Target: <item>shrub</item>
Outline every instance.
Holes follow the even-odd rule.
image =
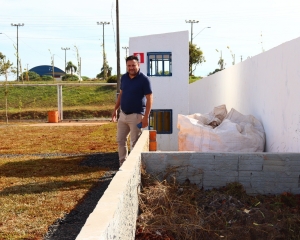
[[[221,69],[215,69],[214,71],[209,73],[208,76],[213,75],[213,74],[218,72],[223,70]]]
[[[102,72],[98,74],[96,76],[97,79],[103,79],[103,72]]]
[[[81,77],[82,81],[86,81],[90,80],[90,78],[86,76],[83,76]]]
[[[62,81],[78,81],[79,79],[77,75],[66,74],[66,76],[65,74],[62,78]]]
[[[40,78],[44,81],[52,81],[53,79],[53,77],[49,75],[44,75]]]
[[[110,76],[107,80],[107,83],[117,83],[117,75],[112,75],[114,76]]]
[[[24,82],[25,81],[29,80],[30,81],[39,81],[40,79],[40,75],[35,72],[32,71],[28,71],[28,79],[27,76],[27,72],[23,72],[22,74]],[[22,79],[20,75],[19,80],[23,80]]]

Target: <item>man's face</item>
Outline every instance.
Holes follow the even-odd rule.
[[[139,70],[139,65],[138,61],[134,60],[128,60],[126,64],[127,69],[127,73],[128,72],[130,76],[135,77]]]

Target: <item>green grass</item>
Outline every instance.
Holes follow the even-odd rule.
[[[52,108],[57,106],[57,86],[27,86],[21,87],[10,85],[8,87],[8,103],[9,109],[19,109],[21,104],[23,109],[46,108]],[[63,107],[84,106],[95,106],[105,104],[114,104],[116,96],[116,86],[62,86],[63,98]],[[0,110],[5,110],[5,87],[0,87]]]
[[[198,80],[202,79],[202,77],[193,76],[189,76],[189,84],[190,84]]]

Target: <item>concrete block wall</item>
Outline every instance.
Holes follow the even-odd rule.
[[[300,153],[212,153],[190,152],[150,152],[148,153],[142,153],[142,162],[145,166],[147,172],[155,175],[161,180],[166,176],[175,177],[179,182],[183,182],[187,179],[196,184],[201,188],[208,189],[216,188],[224,186],[228,183],[234,182],[238,182],[242,184],[248,194],[280,194],[284,192],[290,192],[296,194],[300,193]]]
[[[138,141],[125,162],[116,174],[109,185],[103,196],[102,196],[93,212],[91,213],[76,239],[77,240],[107,240],[112,239],[127,240],[135,238],[136,220],[138,212],[138,193],[140,188],[141,176],[141,152],[145,152],[149,151],[149,131],[143,131],[143,132]]]

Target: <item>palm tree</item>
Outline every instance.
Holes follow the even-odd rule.
[[[71,72],[71,76],[72,75],[74,74],[72,73],[77,71],[77,67],[70,61],[68,63],[67,61],[66,72]]]

